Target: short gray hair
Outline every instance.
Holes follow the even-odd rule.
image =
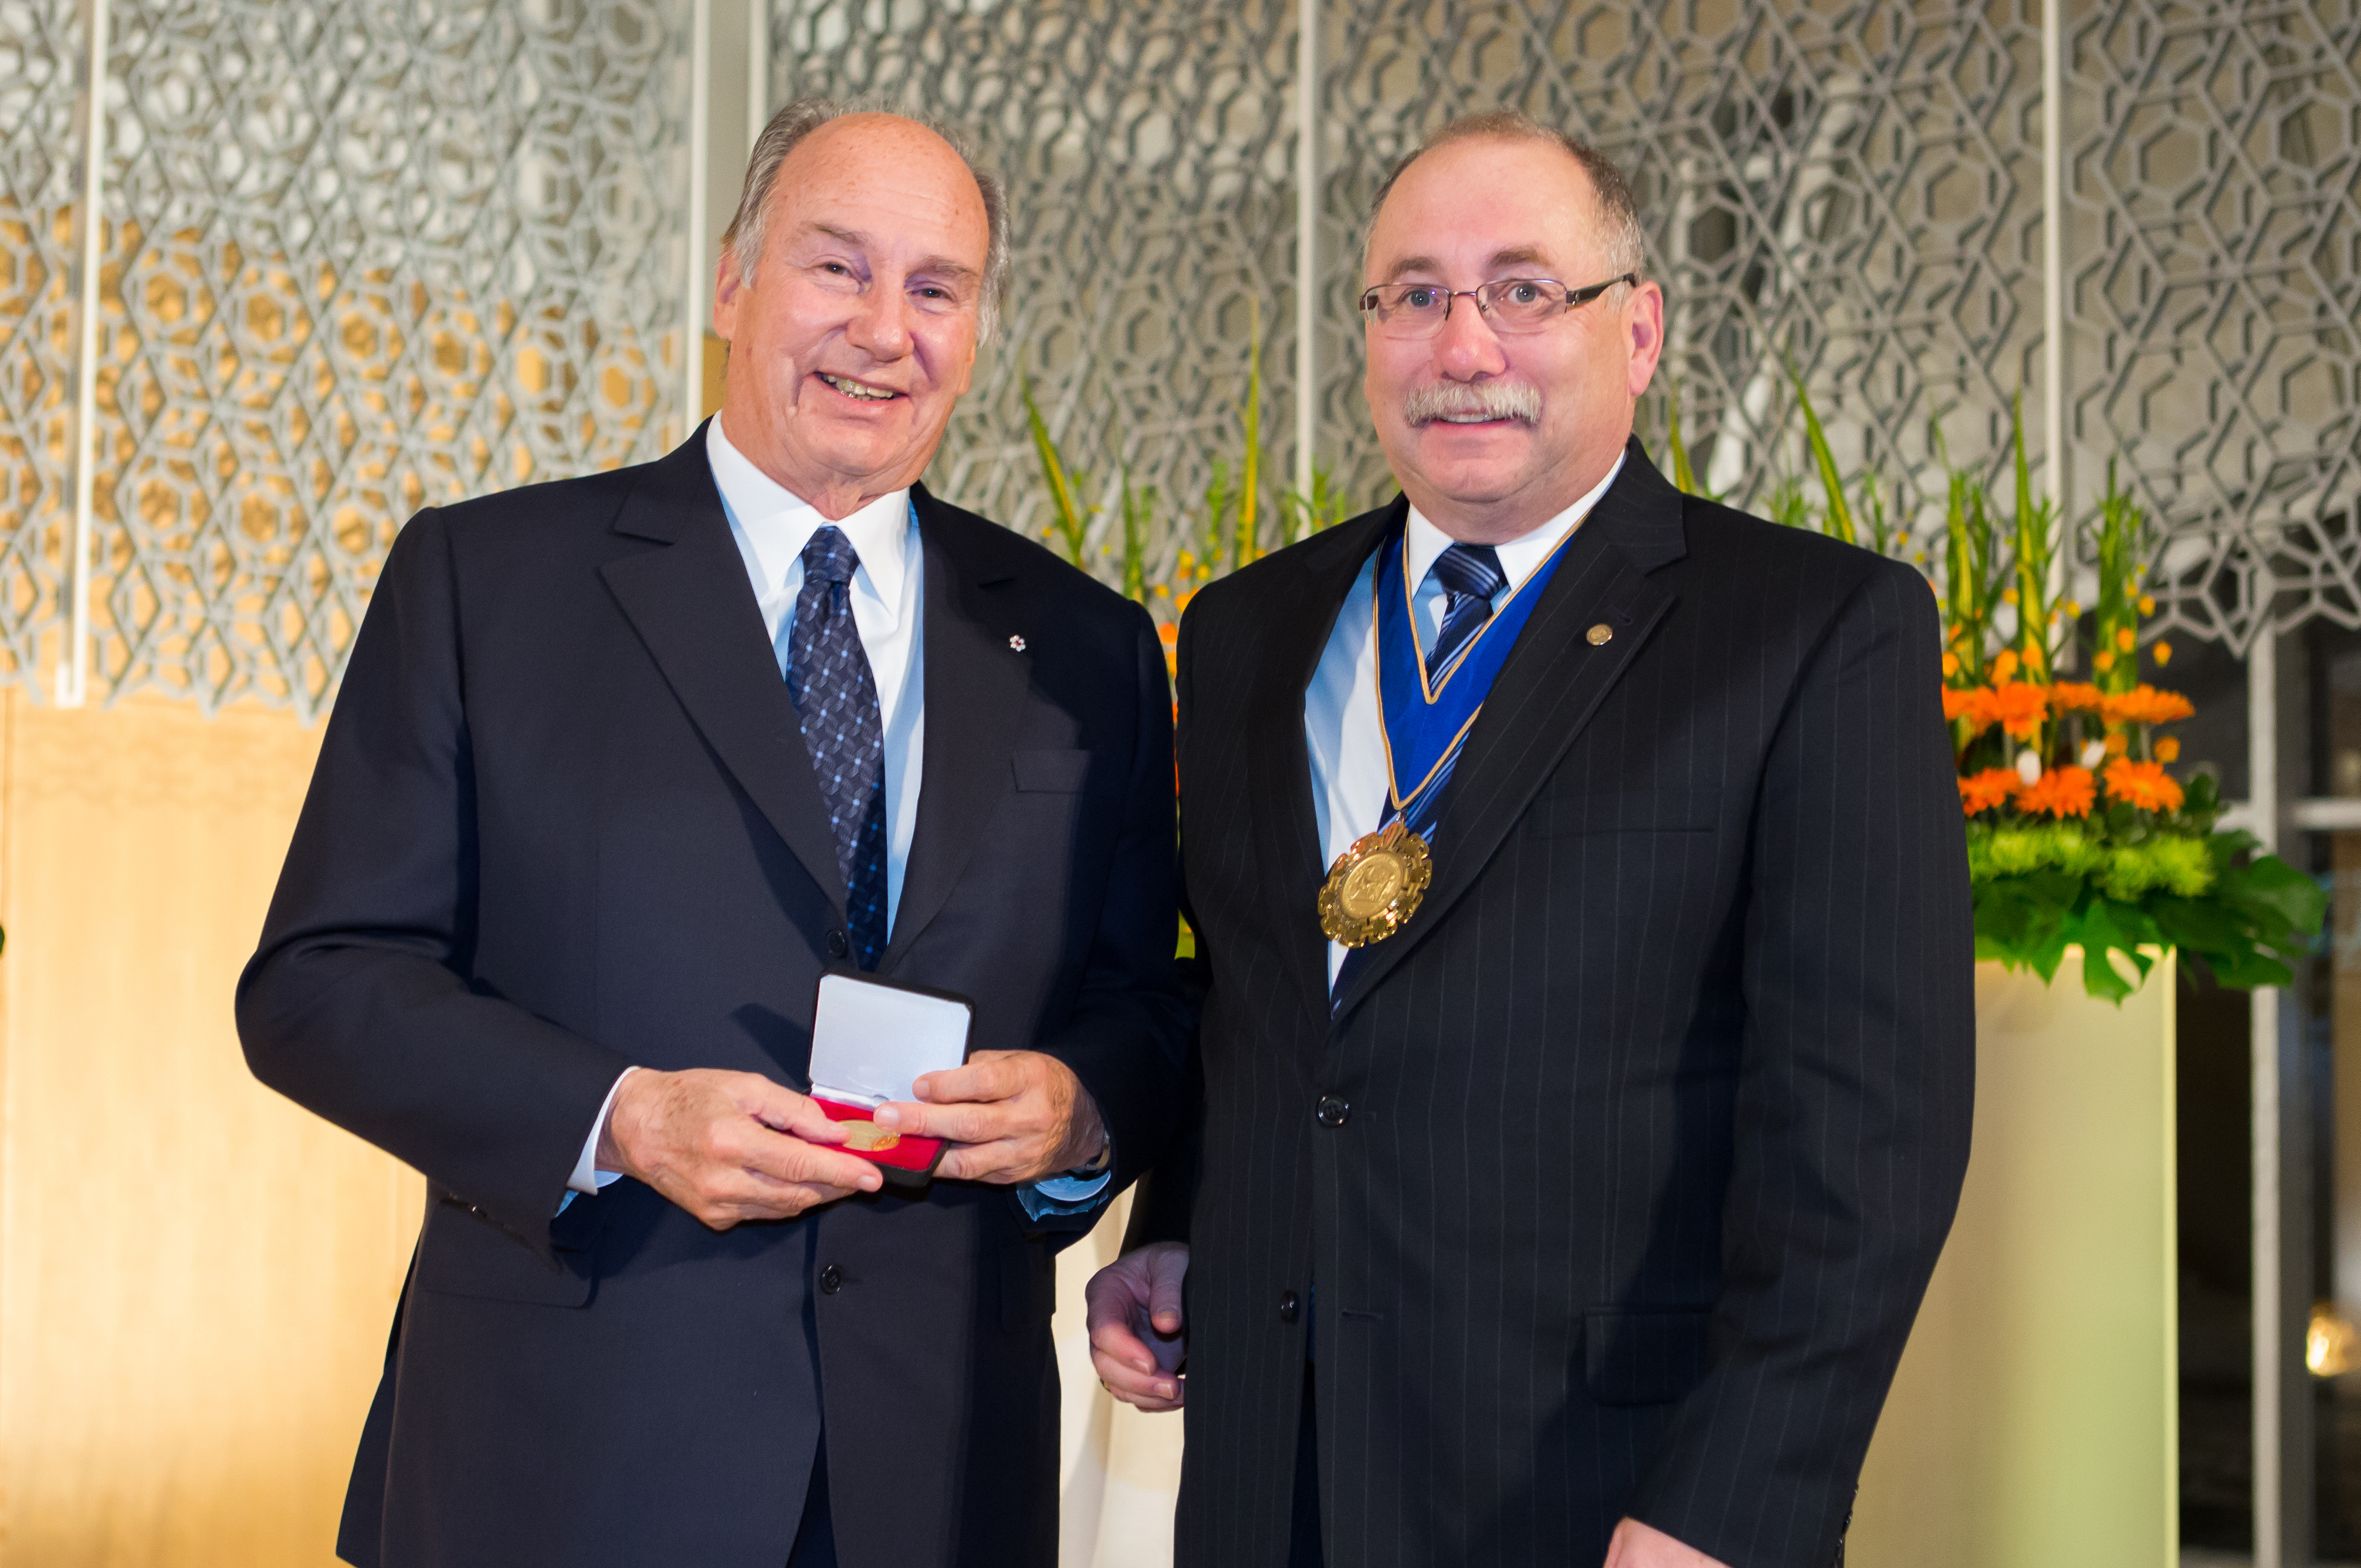
[[[807,98],[790,103],[771,118],[753,146],[736,212],[720,242],[735,257],[741,282],[750,281],[758,266],[765,240],[769,199],[781,166],[798,143],[827,123],[856,114],[884,114],[909,120],[942,138],[960,157],[978,186],[987,218],[987,252],[979,312],[979,339],[986,342],[994,335],[1009,269],[1009,246],[1005,190],[997,177],[983,167],[971,139],[962,132],[927,115],[888,104]]]
[[[1643,273],[1645,263],[1645,237],[1632,188],[1614,163],[1589,144],[1522,113],[1506,110],[1461,117],[1429,132],[1417,148],[1395,163],[1370,203],[1365,222],[1364,263],[1367,259],[1367,239],[1385,201],[1404,172],[1423,155],[1453,143],[1477,138],[1538,141],[1567,153],[1587,175],[1596,199],[1597,214],[1609,268],[1616,275]],[[1583,287],[1590,280],[1564,280],[1571,287]],[[1626,291],[1620,285],[1613,294],[1619,297]]]

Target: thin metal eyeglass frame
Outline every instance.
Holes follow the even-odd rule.
[[[1491,300],[1498,298],[1498,291],[1520,285],[1546,284],[1565,291],[1565,302],[1559,313],[1567,313],[1597,298],[1618,284],[1638,285],[1640,275],[1631,271],[1581,289],[1570,289],[1557,280],[1539,278],[1513,278],[1496,280],[1467,291],[1453,291],[1424,284],[1388,284],[1367,289],[1358,301],[1360,310],[1382,327],[1389,325],[1386,318],[1375,316],[1383,290],[1424,290],[1444,294],[1446,307],[1428,334],[1440,332],[1458,297],[1469,297],[1496,332],[1505,330],[1492,310]],[[1508,328],[1509,332],[1536,331],[1554,315],[1529,328]]]

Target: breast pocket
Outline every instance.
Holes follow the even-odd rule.
[[[1551,797],[1542,832],[1547,837],[1645,832],[1711,832],[1719,824],[1721,799],[1720,791],[1670,788],[1571,795]]]
[[[1036,749],[1012,751],[1011,759],[1016,791],[1028,793],[1073,794],[1082,790],[1088,774],[1092,753],[1084,750],[1060,750]]]

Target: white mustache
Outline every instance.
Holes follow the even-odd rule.
[[[1541,410],[1541,399],[1536,389],[1525,384],[1489,381],[1472,383],[1435,383],[1415,389],[1405,398],[1404,420],[1413,427],[1437,422],[1475,422],[1497,420],[1512,420],[1528,424],[1537,424]]]

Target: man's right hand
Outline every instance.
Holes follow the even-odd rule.
[[[1086,1321],[1093,1366],[1104,1386],[1117,1398],[1145,1411],[1160,1412],[1181,1408],[1186,1386],[1178,1370],[1185,1355],[1182,1289],[1189,1261],[1189,1247],[1180,1243],[1155,1243],[1128,1253],[1093,1276],[1086,1287]]]
[[[834,1149],[845,1136],[813,1101],[758,1074],[712,1069],[669,1072],[642,1069],[628,1073],[619,1087],[598,1139],[596,1166],[639,1179],[717,1232],[744,1221],[782,1220],[858,1191],[877,1191],[883,1179],[874,1163]]]

